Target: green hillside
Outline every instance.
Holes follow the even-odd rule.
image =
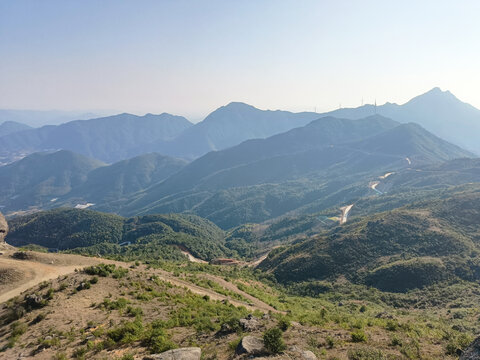
[[[353,282],[373,285],[383,289],[401,291],[433,283],[441,279],[461,278],[467,280],[478,280],[480,268],[480,222],[480,187],[466,191],[461,191],[446,199],[426,201],[394,210],[377,214],[364,218],[353,218],[349,223],[307,240],[297,242],[291,246],[275,249],[260,266],[265,271],[272,272],[279,281],[286,283],[293,281],[316,280],[333,280],[339,277],[344,277]]]
[[[184,160],[168,157],[153,153],[145,154],[107,166],[99,161],[65,150],[61,150],[57,152],[35,153],[30,155],[21,160],[0,168],[0,206],[4,207],[7,212],[27,209],[33,206],[44,209],[62,206],[73,206],[86,203],[99,204],[110,201],[119,201],[133,194],[161,181],[177,172],[188,163]]]
[[[51,249],[68,250],[95,255],[101,255],[132,259],[155,260],[173,259],[178,261],[186,258],[180,253],[179,246],[195,256],[205,260],[234,255],[225,245],[225,236],[222,230],[209,221],[193,215],[180,215],[176,214],[158,215],[151,215],[129,218],[87,210],[71,209],[58,209],[15,218],[10,221],[10,231],[6,240],[10,244],[16,246],[24,246],[32,244]]]
[[[167,178],[177,172],[188,163],[184,160],[164,156],[154,153],[142,155],[115,163],[109,166],[99,168],[94,170],[89,173],[85,182],[80,186],[68,194],[68,198],[78,198],[91,203],[102,203],[110,201],[118,201],[133,193],[146,189],[146,188]]]
[[[460,157],[470,157],[470,153],[440,139],[414,124],[400,125],[379,115],[360,120],[349,120],[330,118],[319,119],[304,127],[295,129],[269,138],[249,141],[224,151],[212,152],[194,161],[164,181],[125,201],[104,204],[98,209],[117,212],[127,215],[167,212],[191,212],[211,220],[221,227],[226,229],[250,222],[261,222],[295,211],[314,213],[335,206],[340,206],[371,194],[368,189],[368,183],[374,178],[388,172],[398,172],[413,167],[425,166]]]
[[[74,188],[83,183],[87,178],[89,172],[104,165],[102,162],[92,159],[67,151],[59,151],[51,153],[35,153],[21,160],[6,166],[0,167],[0,204],[8,209],[24,209],[30,206],[48,204],[53,199],[58,198],[68,193]]]

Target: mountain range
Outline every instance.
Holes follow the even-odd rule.
[[[10,222],[6,242],[0,245],[0,314],[0,351],[7,359],[28,356],[50,358],[146,358],[178,346],[197,346],[195,358],[232,359],[250,340],[269,347],[261,356],[273,355],[272,343],[284,346],[274,358],[423,359],[454,359],[465,350],[478,332],[480,285],[480,160],[475,154],[434,134],[422,116],[417,123],[403,117],[409,108],[435,107],[435,99],[451,96],[436,89],[407,105],[387,105],[396,110],[393,120],[378,113],[357,115],[372,108],[355,109],[347,116],[262,111],[244,104],[232,103],[212,113],[209,119],[195,126],[182,118],[166,114],[140,117],[128,114],[32,129],[10,122],[2,128],[9,133],[0,138],[1,158],[22,158],[0,167],[0,206]]]
[[[110,163],[146,153],[156,152],[164,155],[191,160],[201,157],[211,151],[223,150],[241,143],[246,140],[266,138],[307,124],[314,120],[329,116],[346,119],[359,119],[378,114],[401,123],[416,123],[435,135],[474,153],[480,154],[480,146],[475,136],[480,132],[480,110],[459,100],[449,92],[435,88],[402,105],[387,103],[381,106],[365,105],[361,107],[340,109],[322,114],[311,112],[295,113],[284,111],[261,110],[243,103],[233,102],[214,111],[202,121],[194,125],[184,118],[168,114],[139,116],[128,114],[123,114],[96,119],[68,122],[64,124],[4,134],[0,128],[0,156],[7,162],[33,152],[63,149],[72,151]]]
[[[29,110],[7,109],[0,109],[0,123],[3,122],[12,121],[25,124],[31,127],[40,127],[46,125],[57,125],[71,121],[92,119],[112,114],[112,111],[73,111],[51,110]]]
[[[210,114],[201,122],[188,129],[171,141],[159,141],[151,145],[148,150],[172,156],[193,159],[212,151],[225,149],[250,139],[265,138],[298,127],[303,126],[320,117],[318,114],[309,112],[297,113],[282,111],[261,110],[246,104],[237,102],[233,102],[225,106],[221,107]]]
[[[400,124],[377,115],[360,120],[337,119],[330,117],[319,119],[305,126],[265,139],[252,140],[222,151],[212,152],[192,162],[164,181],[136,194],[126,202],[99,206],[99,210],[116,211],[128,215],[139,213],[172,212],[190,211],[207,218],[226,228],[252,221],[257,222],[281,215],[321,198],[326,201],[325,206],[361,196],[365,193],[367,179],[391,171],[464,157],[471,157],[472,154],[442,140],[415,124]],[[360,188],[352,186],[364,179]]]
[[[437,87],[424,94],[415,97],[406,103],[401,105],[393,103],[387,103],[381,106],[367,105],[356,108],[350,108],[340,109],[324,114],[339,117],[351,119],[358,119],[376,113],[403,123],[409,122],[413,122],[417,123],[436,135],[450,142],[460,146],[479,155],[480,153],[480,143],[476,137],[480,132],[480,110],[467,103],[462,102],[449,91],[443,91]]]
[[[368,184],[371,178],[389,172],[396,172],[413,167],[417,168],[457,158],[469,158],[472,154],[435,136],[416,124],[402,124],[377,115],[357,120],[339,119],[331,117],[321,118],[301,127],[263,139],[250,140],[224,150],[211,152],[191,162],[156,154],[145,154],[107,166],[103,163],[68,151],[33,154],[22,160],[0,168],[1,204],[7,212],[30,209],[46,209],[62,206],[91,206],[97,210],[117,213],[127,216],[156,213],[187,212],[207,218],[226,229],[248,222],[261,222],[293,211],[310,212],[320,211],[370,194]]]
[[[27,153],[63,149],[68,150],[109,163],[125,159],[142,153],[139,149],[142,145],[161,139],[165,140],[173,138],[192,125],[189,121],[184,118],[164,113],[159,115],[148,114],[144,116],[139,116],[128,114],[122,114],[98,119],[73,121],[57,126],[50,125],[39,128],[14,133],[0,138],[0,153],[12,152],[11,153],[23,152]]]

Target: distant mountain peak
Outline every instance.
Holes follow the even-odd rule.
[[[429,91],[426,93],[443,93],[443,92],[440,87],[435,87],[433,88]]]
[[[231,102],[226,105],[221,107],[220,109],[232,109],[236,110],[247,109],[256,109],[255,107],[246,103],[242,102]]]
[[[416,97],[409,101],[412,101],[416,99],[428,98],[445,99],[454,99],[458,101],[460,101],[448,90],[443,91],[440,87],[434,87],[434,88],[428,91],[427,92]]]

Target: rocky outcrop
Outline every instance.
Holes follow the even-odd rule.
[[[28,308],[35,309],[45,306],[46,302],[40,295],[36,294],[30,294],[25,297],[25,304],[26,304]]]
[[[479,360],[480,358],[480,336],[473,341],[473,342],[463,353],[460,357],[460,360]]]
[[[160,354],[154,354],[146,356],[142,359],[147,360],[200,360],[201,356],[201,349],[197,347],[191,347],[187,348],[181,348],[167,351]]]
[[[239,355],[243,354],[252,355],[260,355],[266,353],[266,349],[265,348],[263,339],[252,336],[245,336],[238,345],[236,349],[236,354]]]
[[[2,214],[0,212],[0,243],[3,243],[6,236],[8,232],[8,224],[6,220]]]
[[[259,319],[250,314],[245,318],[239,320],[239,323],[243,330],[243,331],[250,332],[258,330],[261,326]]]
[[[301,353],[302,359],[307,360],[317,360],[317,358],[315,354],[311,351],[307,351],[302,351]]]

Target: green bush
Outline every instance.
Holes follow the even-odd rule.
[[[366,342],[367,340],[367,336],[364,331],[360,330],[358,330],[351,333],[351,338],[352,342],[358,343],[361,342]]]
[[[111,330],[107,333],[108,337],[115,343],[127,344],[131,343],[140,339],[143,332],[143,325],[141,319],[136,319],[132,322],[124,322],[121,326]]]
[[[108,310],[117,310],[126,308],[126,307],[129,302],[127,299],[121,297],[114,301],[109,300],[111,299],[105,298],[101,306]]]
[[[347,354],[349,360],[387,360],[387,358],[383,353],[382,351],[366,347],[362,348],[358,348],[349,350]]]
[[[335,339],[333,337],[329,336],[327,336],[326,341],[327,347],[331,349],[335,346]]]
[[[278,328],[273,328],[266,330],[263,336],[263,338],[266,349],[272,353],[278,353],[283,352],[286,348],[286,346],[283,340],[282,335],[282,331]]]
[[[84,269],[84,272],[88,274],[89,275],[96,275],[104,277],[107,277],[115,271],[116,266],[113,264],[103,264],[102,262],[102,264],[91,266]]]
[[[128,306],[126,312],[129,316],[135,317],[139,317],[143,316],[143,312],[142,308],[138,307],[136,307]]]
[[[144,346],[146,346],[151,353],[160,353],[177,347],[169,338],[164,328],[164,323],[161,321],[155,321],[150,324],[144,336],[143,341]]]
[[[288,330],[288,329],[291,325],[290,321],[287,318],[283,317],[279,319],[277,327],[282,330],[284,332]]]
[[[399,327],[399,325],[397,321],[395,320],[388,320],[386,326],[385,325],[386,330],[391,331],[397,331]]]

